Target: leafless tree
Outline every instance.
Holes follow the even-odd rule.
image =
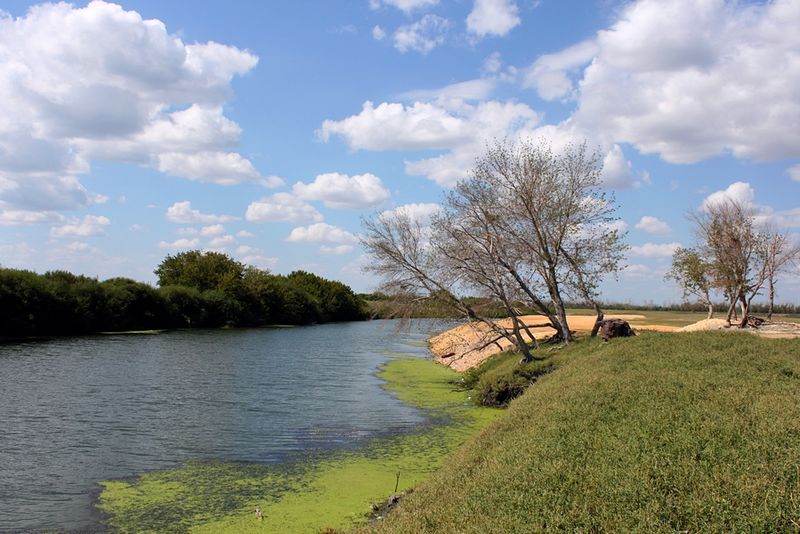
[[[766,280],[768,291],[768,298],[769,302],[768,307],[767,319],[771,320],[773,313],[777,279],[778,275],[800,259],[800,246],[794,245],[790,242],[787,234],[779,232],[772,227],[767,227],[762,230],[763,241],[762,248],[763,261],[765,262]]]
[[[366,221],[363,243],[375,262],[370,268],[392,284],[409,285],[412,280],[420,291],[448,291],[454,308],[474,319],[474,310],[467,309],[463,300],[455,296],[457,289],[476,291],[501,302],[512,321],[512,341],[525,353],[526,337],[534,337],[519,317],[515,303],[522,302],[544,316],[556,331],[555,338],[567,342],[572,340],[564,306],[564,294],[578,294],[594,305],[600,319],[602,315],[597,299],[598,285],[603,276],[619,271],[625,247],[619,232],[612,227],[615,204],[600,189],[601,159],[595,154],[587,155],[585,145],[569,147],[558,155],[545,145],[528,143],[516,145],[498,143],[490,148],[477,162],[469,179],[460,182],[445,198],[442,212],[434,218],[426,246],[421,245],[421,230],[402,217],[384,214]]]
[[[741,307],[742,315],[738,326],[743,327],[747,325],[750,305],[754,297],[758,295],[767,279],[766,249],[764,236],[758,231],[754,210],[749,206],[735,200],[727,199],[707,206],[703,212],[696,213],[692,217],[697,226],[701,252],[710,263],[715,286],[722,289],[729,301],[726,319],[729,323],[737,304]]]

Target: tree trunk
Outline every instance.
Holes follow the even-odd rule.
[[[596,321],[592,329],[591,333],[591,337],[596,337],[598,332],[602,326],[602,322],[604,318],[604,314],[601,309],[597,302],[593,301],[593,306],[596,313]]]
[[[713,305],[713,303],[709,302],[707,304],[708,308],[708,312],[707,319],[712,319],[713,317],[714,310]]]
[[[749,306],[747,301],[744,295],[740,294],[739,299],[740,304],[742,308],[742,316],[741,320],[739,324],[739,328],[743,328],[747,326],[747,322],[749,317]]]
[[[774,285],[774,281],[772,277],[770,277],[769,282],[769,303],[767,316],[767,320],[771,320],[772,318],[774,307],[774,298],[775,294]]]

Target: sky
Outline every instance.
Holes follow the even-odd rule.
[[[491,140],[544,140],[556,149],[584,141],[602,154],[604,187],[616,197],[621,228],[630,247],[623,272],[603,285],[604,300],[656,304],[680,302],[680,290],[664,278],[675,247],[695,244],[688,214],[724,197],[751,204],[757,215],[798,239],[800,227],[800,0],[761,2],[710,0],[395,0],[172,2],[146,1],[40,4],[5,0],[0,10],[0,266],[42,271],[62,269],[104,279],[120,275],[155,284],[153,271],[166,255],[193,249],[222,251],[243,262],[281,274],[301,269],[350,284],[357,292],[374,290],[378,281],[361,270],[369,263],[358,242],[362,218],[400,208],[424,221],[432,215],[446,190],[465,176]],[[777,301],[800,303],[800,269],[781,277]]]

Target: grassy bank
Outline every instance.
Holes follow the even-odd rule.
[[[279,532],[318,532],[324,528],[348,528],[366,522],[371,503],[384,500],[394,491],[397,473],[400,472],[399,489],[410,488],[427,479],[444,463],[448,454],[457,449],[501,412],[475,406],[468,398],[469,393],[456,390],[450,382],[459,375],[428,360],[398,357],[390,361],[380,372],[387,387],[406,403],[419,407],[447,423],[425,426],[418,433],[376,440],[363,450],[325,455],[281,467],[267,465],[211,462],[193,462],[180,468],[149,473],[130,481],[105,481],[97,507],[108,515],[108,526],[123,532],[206,532],[210,533]],[[258,504],[263,510],[264,519],[258,522],[252,512]]]
[[[536,532],[547,530],[578,532],[680,531],[699,532],[797,532],[800,528],[800,342],[762,339],[744,334],[710,332],[687,334],[645,332],[640,337],[603,343],[589,339],[557,352],[557,370],[543,377],[511,405],[506,413],[455,454],[431,480],[420,485],[385,521],[371,527],[378,532]]]

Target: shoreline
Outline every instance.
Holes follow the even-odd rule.
[[[414,488],[427,479],[446,462],[453,451],[459,448],[502,412],[477,406],[469,400],[467,392],[455,390],[450,382],[458,377],[457,373],[430,360],[412,356],[393,356],[378,369],[378,377],[385,381],[383,387],[403,403],[420,409],[427,420],[411,433],[375,438],[368,444],[355,450],[324,453],[289,466],[196,462],[179,468],[142,474],[133,480],[104,482],[96,507],[105,514],[108,526],[124,531],[152,528],[175,528],[178,524],[159,525],[142,523],[156,509],[169,514],[177,507],[192,508],[192,489],[225,487],[230,493],[243,492],[237,508],[216,516],[188,511],[189,516],[178,520],[180,525],[194,532],[318,532],[324,528],[345,529],[366,525],[373,503],[383,501],[392,494],[400,472],[398,491]],[[263,519],[259,522],[252,513],[257,504],[263,510]],[[247,497],[247,493],[262,495],[260,499]]]

